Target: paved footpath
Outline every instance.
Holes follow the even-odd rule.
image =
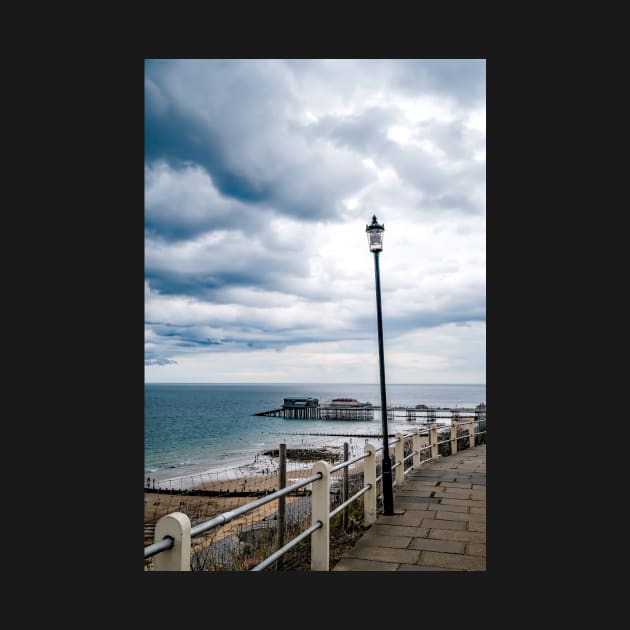
[[[403,515],[386,516],[379,514],[374,524],[334,567],[334,571],[486,571],[486,444],[426,463],[407,475],[403,485],[394,488],[394,510],[405,510]]]

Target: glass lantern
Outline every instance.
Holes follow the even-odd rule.
[[[366,225],[366,231],[368,239],[369,248],[371,252],[378,252],[382,250],[383,246],[383,239],[384,225],[379,224],[375,215],[373,215],[372,223],[370,225]]]

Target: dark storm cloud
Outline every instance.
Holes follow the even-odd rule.
[[[179,168],[191,163],[202,165],[211,176],[217,187],[223,195],[250,202],[267,201],[271,196],[270,184],[249,176],[236,166],[231,166],[226,158],[221,134],[210,126],[194,112],[181,112],[173,105],[164,114],[153,116],[149,107],[145,112],[145,158],[149,164],[159,161],[166,161]],[[149,103],[151,98],[147,94],[146,98]]]
[[[448,94],[466,102],[477,101],[485,65],[477,61],[357,60],[164,60],[147,62],[145,85],[145,152],[148,176],[155,178],[168,167],[177,172],[196,171],[199,196],[194,199],[194,186],[182,188],[181,194],[152,198],[147,205],[147,230],[164,238],[186,238],[202,230],[234,225],[236,221],[256,221],[263,209],[306,220],[335,219],[340,213],[342,200],[376,178],[361,162],[368,156],[381,166],[393,166],[406,184],[426,194],[435,207],[472,212],[475,208],[465,196],[472,180],[477,180],[485,167],[457,174],[462,194],[454,194],[450,168],[419,146],[402,146],[388,138],[388,129],[406,121],[402,110],[396,105],[367,106],[355,113],[322,115],[315,123],[303,119],[317,84],[325,81],[331,93],[353,95],[359,74],[368,68],[384,89],[393,86],[412,96]],[[448,161],[469,160],[485,139],[466,128],[461,118],[451,122],[424,120],[411,129],[414,139],[433,143]]]
[[[227,287],[239,286],[244,287],[254,286],[260,289],[275,290],[285,281],[279,278],[279,272],[286,274],[289,261],[281,262],[271,262],[259,260],[255,268],[239,273],[234,273],[227,271],[220,271],[210,274],[202,270],[198,272],[190,271],[183,272],[165,271],[154,272],[150,270],[145,273],[145,277],[149,282],[152,288],[164,295],[174,295],[193,296],[203,300],[222,303],[220,289]]]
[[[159,359],[145,359],[145,365],[162,365],[177,364],[177,361],[169,359],[163,358]]]
[[[402,333],[419,328],[431,328],[451,323],[465,323],[479,321],[484,323],[486,319],[485,308],[485,304],[475,301],[468,303],[451,303],[445,308],[433,311],[420,311],[410,314],[399,316],[395,313],[389,315],[387,328],[390,334]]]
[[[395,307],[390,306],[383,315],[385,319],[383,330],[386,337],[394,337],[419,328],[434,328],[445,324],[456,323],[465,324],[471,322],[486,322],[485,297],[476,293],[463,298],[457,294],[447,298],[439,307],[419,306],[408,313],[401,314]],[[374,327],[373,317],[362,316],[355,322],[358,330],[365,331],[368,336]]]
[[[485,321],[483,266],[478,224],[484,211],[485,132],[470,126],[470,115],[480,127],[485,95],[484,63],[467,61],[377,60],[150,60],[145,65],[145,365],[168,366],[190,353],[250,353],[262,349],[282,350],[295,344],[374,340],[373,288],[363,229],[374,209],[389,228],[395,211],[397,228],[409,238],[399,238],[397,273],[384,276],[385,332],[389,339],[420,328]],[[436,222],[439,226],[431,238],[436,244],[434,259],[412,242],[415,229]],[[360,238],[366,271],[358,265],[354,237]]]
[[[163,294],[196,296],[201,299],[215,301],[220,300],[219,289],[226,287],[256,287],[261,290],[277,291],[296,282],[299,287],[301,280],[309,276],[309,262],[304,256],[303,243],[298,239],[291,243],[279,242],[277,235],[262,229],[257,233],[244,233],[239,230],[225,231],[223,238],[200,244],[193,249],[190,244],[173,244],[161,239],[147,238],[145,248],[145,277],[152,288]]]
[[[182,349],[195,350],[206,350],[210,347],[216,352],[244,351],[254,348],[259,349],[263,348],[282,349],[294,344],[334,341],[339,341],[338,332],[333,330],[324,331],[312,326],[304,326],[299,323],[288,324],[281,322],[274,322],[273,318],[267,318],[263,330],[260,317],[243,310],[237,322],[225,317],[208,318],[209,323],[201,325],[193,324],[178,325],[166,322],[148,321],[144,323],[150,331],[152,343],[160,345],[162,354],[168,347],[168,354],[174,354]],[[154,359],[155,353],[147,353],[147,357],[155,364],[164,365],[164,359]],[[208,331],[212,329],[216,331],[230,331],[218,336],[208,337]]]
[[[209,175],[200,166],[188,163],[173,167],[162,160],[145,166],[145,228],[149,237],[159,237],[166,240],[176,240],[185,239],[212,230],[239,228],[246,225],[249,230],[258,230],[264,225],[265,213],[256,207],[243,203],[219,193]]]
[[[290,75],[283,63],[260,60],[231,60],[222,62],[197,60],[150,62],[146,67],[145,96],[145,159],[149,164],[162,159],[170,164],[195,163],[205,167],[221,194],[249,203],[266,203],[274,206],[277,211],[309,220],[334,217],[339,210],[339,200],[367,182],[372,177],[354,156],[317,142],[309,142],[295,124],[302,112],[291,84]]]

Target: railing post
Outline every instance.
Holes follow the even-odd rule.
[[[419,429],[420,428],[416,427],[413,434],[412,439],[412,447],[415,454],[414,455],[412,461],[414,467],[420,466],[420,440]]]
[[[437,444],[438,438],[437,425],[436,423],[432,423],[429,430],[430,434],[431,456],[434,460],[438,458],[438,448]]]
[[[451,437],[451,455],[455,455],[458,451],[457,444],[457,422],[453,419],[450,427]]]
[[[329,468],[327,463],[323,461],[318,461],[313,466],[311,472],[313,474],[322,473],[322,479],[312,483],[312,526],[320,521],[323,525],[311,535],[311,571],[329,571],[329,535],[330,477]]]
[[[395,463],[400,465],[396,467],[394,480],[397,486],[400,486],[404,481],[404,439],[402,433],[395,433],[396,442],[394,448]]]
[[[280,548],[284,545],[284,541],[286,525],[286,495],[278,499],[277,539],[277,547]],[[286,487],[286,474],[287,454],[286,443],[279,443],[279,469],[278,490],[282,489]],[[276,570],[282,570],[283,566],[284,557],[280,557],[276,563]]]
[[[170,536],[174,539],[174,543],[173,547],[154,556],[154,571],[190,571],[191,553],[191,523],[189,517],[185,514],[181,512],[174,512],[164,516],[157,522],[154,535],[154,542],[158,542],[166,536]]]
[[[349,470],[347,466],[343,468],[343,477],[342,500],[344,502],[348,499],[349,493]],[[347,505],[343,511],[343,517],[342,526],[344,531],[347,531],[348,527],[348,521],[349,509]],[[344,449],[344,454],[343,456],[346,463],[349,459],[349,443],[344,441],[343,445]]]
[[[470,424],[470,441],[469,439],[470,444],[470,448],[472,448],[475,446],[474,427],[474,421],[471,421]]]
[[[364,495],[364,520],[366,524],[373,524],[376,520],[377,491],[376,476],[376,460],[375,447],[371,444],[366,442],[364,448],[364,453],[368,453],[369,457],[363,460],[364,476],[364,484],[372,486]]]

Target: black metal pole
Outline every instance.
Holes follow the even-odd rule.
[[[384,515],[394,515],[393,498],[393,491],[391,461],[389,454],[387,416],[387,409],[385,380],[384,359],[381,302],[379,260],[379,251],[374,251],[376,288],[376,297],[378,330],[379,352],[380,376],[381,408],[383,440],[382,475],[382,482],[384,506]]]

